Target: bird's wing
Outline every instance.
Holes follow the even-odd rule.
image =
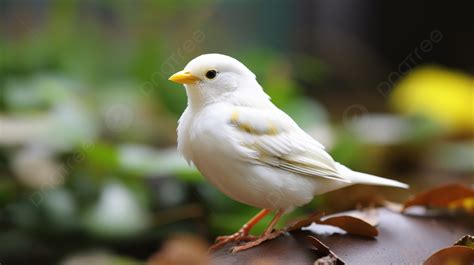
[[[263,164],[302,175],[327,178],[345,182],[351,182],[339,174],[334,161],[324,149],[322,145],[304,132],[288,115],[276,108],[269,109],[260,109],[245,107],[236,107],[232,112],[228,121],[230,125],[234,127],[235,137],[239,152],[242,158],[252,163]]]

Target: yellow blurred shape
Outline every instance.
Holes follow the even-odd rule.
[[[411,115],[422,115],[431,119],[439,123],[451,132],[474,132],[474,77],[463,73],[434,66],[424,66],[416,69],[411,72],[395,86],[389,102],[395,109],[401,113]]]

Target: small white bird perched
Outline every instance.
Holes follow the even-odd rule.
[[[263,209],[237,232],[229,236],[219,237],[213,248],[217,248],[231,241],[251,241],[232,249],[238,251],[252,247],[274,236],[273,228],[283,214],[310,202],[313,196],[358,183],[408,188],[406,184],[396,181],[354,171],[334,161],[321,144],[306,133],[286,114],[274,105],[258,83],[254,74],[245,66],[234,58],[219,54],[206,54],[198,57],[189,62],[183,70],[173,75],[168,79],[174,82],[184,84],[188,99],[188,106],[180,118],[178,128],[178,149],[188,162],[192,162],[207,179],[226,195],[240,202]],[[262,235],[256,238],[249,235],[250,228],[271,211],[276,211],[276,215]]]

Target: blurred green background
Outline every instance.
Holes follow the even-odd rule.
[[[259,210],[232,201],[210,185],[176,153],[176,122],[186,105],[185,89],[167,81],[168,76],[184,67],[189,60],[203,53],[217,52],[232,56],[243,62],[252,70],[275,104],[292,116],[309,133],[326,145],[336,160],[353,168],[410,183],[413,188],[406,192],[389,188],[356,186],[316,197],[312,203],[285,217],[287,221],[318,209],[333,212],[349,209],[378,195],[400,201],[416,191],[441,183],[458,181],[472,185],[474,173],[474,40],[471,3],[453,6],[437,5],[427,1],[404,5],[397,2],[361,1],[210,1],[82,1],[0,0],[0,264],[142,264],[151,258],[169,238],[184,233],[192,236],[204,245],[218,235],[232,233]],[[265,220],[254,231],[263,231]]]

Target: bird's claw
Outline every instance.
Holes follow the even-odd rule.
[[[286,233],[286,230],[277,230],[270,233],[267,233],[262,235],[254,240],[253,240],[242,245],[231,248],[231,253],[236,253],[259,245],[264,242],[275,238],[281,235]]]
[[[246,232],[242,230],[239,230],[239,231],[231,235],[225,236],[220,236],[216,238],[215,243],[209,249],[210,253],[220,248],[226,244],[230,242],[234,242],[238,243],[242,241],[251,241],[256,239],[257,237],[250,235]]]

